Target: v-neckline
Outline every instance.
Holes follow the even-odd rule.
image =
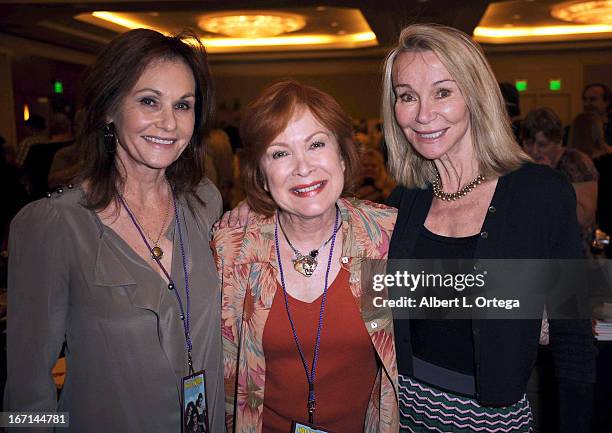
[[[124,248],[121,248],[134,260],[155,274],[163,284],[165,287],[170,283],[166,281],[165,276],[159,267],[156,269],[149,263],[121,236],[111,227],[104,223],[98,214],[93,210],[90,211],[103,232],[107,232],[112,236],[113,236],[122,244]],[[174,234],[174,228],[176,225],[176,216],[171,219],[175,222],[170,224],[163,235],[163,236],[172,243],[172,257],[168,273],[172,278],[172,280],[176,280],[174,273],[174,265],[176,254],[176,240]]]

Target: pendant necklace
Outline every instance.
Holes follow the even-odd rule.
[[[284,229],[280,220],[280,215],[277,216],[278,224],[287,243],[294,253],[295,257],[292,261],[294,270],[307,277],[312,276],[318,265],[317,257],[320,250],[326,246],[334,237],[342,224],[342,221],[338,218],[339,210],[336,204],[336,219],[339,223],[334,222],[334,229],[332,234],[319,248],[311,250],[308,254],[304,254],[297,249],[290,241]]]
[[[169,213],[171,197],[172,194],[169,193],[165,211],[163,220],[159,231],[155,240],[153,240],[149,234],[145,231],[144,227],[136,217],[136,216],[129,206],[128,207],[127,200],[119,193],[119,198],[129,215],[136,223],[138,228],[142,230],[152,245],[147,244],[150,250],[151,257],[155,260],[159,260],[163,257],[164,251],[159,245],[160,240],[164,229],[166,225]]]

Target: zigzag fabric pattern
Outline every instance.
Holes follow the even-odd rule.
[[[399,375],[400,428],[401,433],[505,433],[533,433],[533,421],[530,404],[526,396],[513,405],[505,407],[488,407],[482,406],[474,399],[459,396],[436,389],[407,376]]]

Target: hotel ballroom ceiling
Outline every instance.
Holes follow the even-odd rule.
[[[521,0],[498,2],[483,0],[304,0],[297,1],[259,0],[202,0],[198,1],[180,0],[169,1],[131,0],[0,0],[0,39],[16,38],[49,44],[87,54],[92,54],[119,32],[127,30],[127,26],[140,23],[164,31],[172,32],[185,27],[196,28],[200,36],[206,38],[228,38],[222,35],[214,35],[196,27],[202,16],[229,10],[250,13],[256,10],[296,13],[303,18],[303,28],[280,36],[305,37],[316,35],[329,39],[331,43],[279,46],[268,48],[255,46],[224,49],[210,48],[211,54],[230,58],[241,52],[256,56],[273,57],[294,55],[312,57],[347,56],[366,56],[382,52],[395,43],[399,29],[412,22],[435,22],[459,28],[487,44],[521,43],[528,41],[529,31],[521,36],[520,29],[532,29],[536,27],[579,26],[583,24],[569,23],[551,16],[551,10],[562,1],[540,0]],[[579,36],[557,31],[554,35],[536,37],[535,42],[564,42],[588,39],[611,40],[612,23],[604,24],[604,28]],[[93,17],[94,12],[109,12],[121,21],[109,22],[107,18]],[[359,43],[349,39],[353,34],[362,36]],[[602,1],[600,5],[612,7],[612,1]]]

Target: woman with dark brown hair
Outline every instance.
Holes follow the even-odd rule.
[[[5,399],[5,411],[64,411],[70,414],[69,432],[179,432],[181,428],[181,378],[205,369],[207,397],[212,431],[223,431],[219,284],[208,243],[210,227],[222,211],[218,190],[202,176],[203,139],[210,126],[213,107],[213,87],[203,46],[189,46],[184,40],[192,34],[169,37],[154,31],[141,29],[128,32],[114,39],[99,56],[84,82],[83,117],[77,140],[83,152],[84,165],[80,180],[26,207],[13,221],[9,253],[8,378]],[[64,345],[67,361],[66,382],[58,405],[51,369]]]

